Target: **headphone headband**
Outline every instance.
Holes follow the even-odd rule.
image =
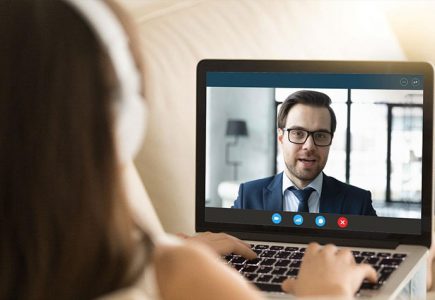
[[[141,77],[135,64],[128,42],[128,37],[123,27],[118,18],[109,6],[102,0],[63,0],[80,14],[95,34],[102,46],[106,51],[112,63],[115,74],[118,84],[117,94],[114,95],[114,107],[116,118],[116,137],[117,149],[121,162],[133,159],[133,158],[140,148],[145,129],[146,108],[145,103],[140,91],[141,83]]]

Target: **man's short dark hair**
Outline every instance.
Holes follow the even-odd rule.
[[[315,91],[307,90],[300,90],[288,96],[281,106],[278,114],[277,123],[277,128],[285,128],[288,113],[293,106],[297,104],[301,104],[319,107],[323,107],[327,108],[330,114],[331,120],[331,132],[334,133],[336,128],[336,123],[337,123],[335,114],[333,110],[330,106],[332,101],[329,96],[323,93]]]

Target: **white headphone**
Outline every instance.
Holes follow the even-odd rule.
[[[100,42],[106,51],[112,63],[118,83],[118,89],[114,98],[115,122],[115,136],[116,150],[121,163],[127,162],[133,159],[140,149],[141,144],[144,137],[146,126],[147,109],[146,104],[140,91],[141,83],[141,77],[134,61],[128,42],[128,37],[119,20],[112,10],[103,0],[64,0],[80,14],[93,31]]]

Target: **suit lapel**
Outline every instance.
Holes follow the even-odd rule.
[[[283,172],[277,174],[272,180],[269,185],[263,188],[263,206],[264,210],[283,210],[283,206],[282,185]]]
[[[320,199],[319,212],[322,213],[336,213],[342,210],[343,202],[344,198],[342,193],[339,193],[335,184],[327,175],[323,174],[323,178],[322,191]]]

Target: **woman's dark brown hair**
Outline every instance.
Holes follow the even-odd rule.
[[[61,0],[3,0],[0,4],[0,235],[0,299],[89,299],[131,284],[138,276],[139,268],[132,272],[133,261],[138,246],[132,235],[135,228],[121,188],[114,143],[112,107],[111,97],[115,84],[112,66],[92,31],[75,11]]]

